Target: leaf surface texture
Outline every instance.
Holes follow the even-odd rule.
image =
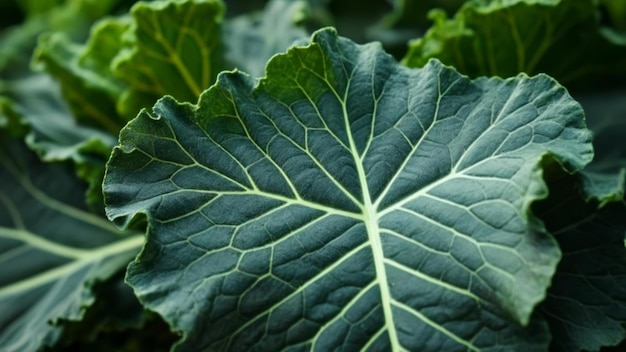
[[[128,224],[137,213],[146,213],[150,226],[148,241],[139,258],[129,266],[128,280],[144,305],[158,312],[184,336],[176,350],[230,350],[308,348],[316,350],[349,349],[406,351],[545,349],[550,340],[546,324],[530,315],[544,296],[561,254],[555,239],[543,232],[529,211],[530,203],[547,195],[540,160],[548,155],[559,159],[569,171],[578,170],[591,160],[590,132],[585,128],[582,110],[555,81],[546,76],[471,80],[434,60],[421,69],[404,68],[376,44],[358,45],[328,29],[317,32],[309,45],[272,58],[260,82],[240,72],[221,73],[216,84],[204,92],[196,106],[166,97],[157,102],[151,114],[145,111],[122,131],[120,142],[108,164],[104,187],[108,216],[120,225]]]

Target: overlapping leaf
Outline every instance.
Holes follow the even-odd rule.
[[[305,1],[293,1],[273,0],[268,3],[264,11],[240,16],[227,21],[224,25],[224,31],[226,54],[228,61],[236,67],[255,76],[264,76],[265,64],[274,54],[285,51],[297,41],[308,39],[309,35],[303,27],[301,22],[306,16],[307,7]]]
[[[59,81],[73,113],[82,122],[115,133],[143,107],[151,106],[161,95],[169,94],[185,101],[195,101],[202,90],[208,87],[221,68],[222,55],[220,27],[223,9],[223,2],[216,0],[190,0],[172,2],[138,3],[132,9],[131,16],[106,19],[94,26],[89,40],[84,46],[73,43],[61,32],[42,37],[34,59],[38,69],[44,69]]]
[[[591,158],[590,134],[585,128],[581,108],[548,76],[471,80],[433,60],[422,69],[402,68],[376,44],[359,46],[328,29],[315,33],[311,44],[274,57],[267,66],[267,77],[258,82],[242,73],[222,73],[217,84],[202,95],[198,105],[181,104],[166,96],[155,105],[153,114],[144,112],[121,132],[121,143],[110,160],[104,186],[108,216],[122,226],[139,213],[147,213],[150,226],[148,241],[139,258],[130,266],[128,279],[144,305],[160,313],[184,337],[177,350],[242,350],[286,348],[400,350],[533,350],[546,348],[550,338],[545,323],[531,317],[535,305],[543,299],[560,256],[558,246],[529,213],[529,205],[546,195],[540,160],[556,156],[570,171],[582,168]]]
[[[26,1],[4,1],[0,8],[0,23],[1,34],[0,32],[0,76],[5,79],[7,75],[14,76],[18,72],[22,75],[21,69],[28,63],[37,41],[37,37],[44,32],[51,32],[62,33],[73,40],[84,40],[89,31],[89,26],[101,17],[131,5],[136,0],[102,0],[98,1],[86,0],[30,0]],[[16,11],[18,7],[22,11]],[[9,25],[8,29],[3,27]]]
[[[173,2],[141,3],[134,6],[131,15],[105,19],[94,26],[88,41],[84,46],[73,43],[65,33],[54,33],[42,36],[33,59],[35,68],[45,71],[58,80],[65,100],[61,109],[55,109],[46,115],[30,113],[42,105],[30,100],[26,107],[21,100],[30,94],[14,89],[11,97],[26,109],[24,114],[40,137],[44,136],[43,143],[35,143],[37,149],[48,161],[53,154],[55,160],[69,159],[76,162],[78,172],[91,186],[88,198],[95,207],[101,206],[101,186],[103,166],[119,131],[141,108],[150,106],[165,93],[183,100],[196,101],[201,90],[209,86],[221,68],[220,25],[223,4],[216,0],[191,0]],[[45,85],[29,87],[26,80],[17,84],[37,92],[48,89]],[[189,88],[192,83],[196,85],[194,94]],[[49,102],[50,97],[43,97],[43,101]],[[66,115],[57,116],[57,110]]]
[[[579,99],[586,113],[589,129],[594,133],[594,144],[595,156],[593,161],[587,169],[597,172],[604,173],[617,173],[621,169],[626,168],[626,141],[623,137],[626,133],[626,86],[623,86],[619,89],[611,90],[584,96]]]
[[[37,70],[45,70],[59,82],[68,106],[76,120],[87,126],[92,126],[115,135],[128,120],[119,114],[116,107],[125,87],[123,80],[113,75],[110,70],[110,63],[117,55],[120,49],[120,38],[129,25],[128,19],[112,19],[101,22],[94,27],[89,41],[85,47],[71,42],[65,34],[58,32],[42,36],[34,56],[33,61]]]
[[[553,337],[551,351],[596,351],[605,346],[618,345],[626,336],[626,249],[624,245],[624,236],[626,229],[626,209],[624,199],[624,171],[615,175],[586,173],[574,175],[557,174],[550,177],[550,197],[537,205],[535,211],[545,220],[549,230],[557,239],[563,254],[546,300],[539,309],[548,320]]]
[[[129,29],[122,38],[124,46],[112,64],[114,73],[128,82],[129,87],[118,106],[124,116],[135,116],[140,108],[151,106],[157,99],[166,94],[171,95],[182,101],[196,101],[202,91],[212,84],[215,77],[223,67],[223,55],[221,45],[221,23],[224,10],[222,1],[216,0],[189,0],[187,1],[166,1],[150,3],[138,3],[131,11],[133,21]]]
[[[0,346],[7,351],[35,351],[55,344],[61,335],[63,320],[81,320],[85,309],[95,301],[91,288],[96,282],[107,279],[124,268],[143,243],[143,235],[124,236],[103,218],[92,214],[84,209],[84,188],[77,186],[77,180],[71,171],[60,165],[43,164],[21,143],[2,134],[2,149],[0,153],[0,265],[3,269],[0,274]]]
[[[444,12],[431,12],[435,23],[425,36],[412,42],[403,62],[412,67],[421,67],[431,58],[437,58],[447,64],[455,66],[459,71],[474,77],[486,75],[508,77],[523,72],[528,74],[547,73],[570,88],[575,85],[589,87],[592,82],[604,83],[600,77],[626,77],[626,41],[619,43],[617,34],[610,29],[602,27],[598,15],[597,2],[590,0],[516,0],[512,1],[497,0],[493,1],[468,1],[452,19],[447,19]]]
[[[100,130],[79,124],[73,119],[67,106],[62,99],[57,85],[48,76],[36,74],[29,77],[5,83],[7,97],[4,103],[0,105],[0,119],[4,116],[14,126],[8,126],[7,130],[15,132],[15,125],[24,124],[23,132],[28,146],[37,153],[43,161],[54,162],[70,160],[75,163],[78,175],[84,180],[88,181],[87,200],[92,209],[98,209],[100,213],[103,207],[102,200],[101,184],[104,172],[104,164],[115,142],[114,136]]]

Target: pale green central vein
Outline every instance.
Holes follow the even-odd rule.
[[[88,251],[89,255],[85,255],[76,260],[64,265],[43,272],[12,284],[0,288],[0,297],[8,295],[17,294],[49,283],[69,275],[83,267],[108,257],[127,252],[135,249],[138,251],[144,242],[144,235],[131,236],[124,240],[120,241]]]
[[[392,308],[392,298],[386,274],[383,246],[381,240],[380,233],[380,229],[378,225],[378,215],[370,194],[365,171],[358,152],[354,138],[351,132],[350,120],[346,105],[347,95],[349,91],[350,79],[341,103],[343,112],[345,127],[349,141],[351,152],[354,158],[360,184],[363,194],[363,203],[361,210],[369,241],[371,245],[373,260],[377,279],[379,286],[382,307],[390,342],[390,351],[399,352],[401,348],[394,322]]]
[[[392,305],[391,306],[392,299],[386,274],[383,246],[382,245],[375,207],[372,205],[370,196],[366,186],[364,189],[364,221],[371,246],[376,275],[380,290],[381,300],[381,304],[389,335],[391,351],[399,351],[400,346],[393,318]],[[364,179],[362,170],[358,170],[360,178]]]

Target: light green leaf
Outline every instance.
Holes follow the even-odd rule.
[[[133,7],[130,15],[105,19],[93,26],[89,39],[85,45],[73,43],[62,33],[55,33],[42,37],[34,57],[35,69],[44,70],[60,82],[64,95],[75,117],[82,123],[100,128],[116,135],[124,124],[138,113],[141,108],[152,106],[157,99],[166,94],[172,95],[181,100],[195,102],[202,91],[211,84],[222,67],[224,53],[221,47],[221,33],[220,29],[224,6],[220,0],[186,0],[177,1],[140,2]]]
[[[113,76],[110,70],[110,63],[120,50],[119,40],[122,34],[128,27],[128,21],[123,19],[115,20],[110,19],[99,23],[93,29],[88,43],[84,46],[72,43],[66,35],[59,32],[42,36],[33,58],[34,67],[38,70],[45,71],[53,77],[60,83],[64,97],[75,118],[83,124],[101,129],[115,135],[124,125],[129,120],[121,116],[116,109],[117,102],[123,92],[125,85],[122,80]]]
[[[223,66],[223,51],[221,47],[221,23],[225,7],[221,0],[188,0],[184,1],[159,1],[150,3],[139,2],[131,10],[132,24],[121,39],[123,48],[112,63],[114,74],[128,82],[129,88],[117,107],[124,116],[135,116],[141,108],[150,106],[161,96],[168,94],[182,101],[196,102],[201,92],[211,85]]]
[[[601,77],[626,77],[626,44],[619,45],[609,38],[598,21],[596,2],[592,0],[506,0],[484,1],[467,1],[452,19],[447,19],[445,13],[436,10],[430,14],[435,23],[425,36],[410,43],[409,51],[403,60],[404,64],[413,67],[420,67],[426,64],[430,58],[437,58],[447,64],[454,66],[461,72],[474,77],[485,75],[508,77],[523,72],[528,74],[547,73],[569,87],[575,83],[588,88],[593,81],[603,83]]]
[[[182,104],[167,96],[155,105],[153,115],[145,111],[125,128],[107,166],[104,188],[108,216],[119,225],[125,225],[138,213],[146,213],[150,228],[146,247],[129,268],[128,279],[144,306],[159,313],[184,336],[177,350],[277,350],[281,349],[431,351],[468,350],[545,350],[550,339],[545,323],[531,317],[536,304],[543,300],[560,255],[557,243],[528,211],[531,203],[547,195],[540,159],[558,157],[570,171],[582,168],[592,157],[589,131],[585,129],[582,110],[564,89],[547,76],[471,80],[434,60],[421,69],[404,68],[376,44],[358,45],[328,29],[315,33],[311,44],[271,58],[261,82],[238,72],[220,74],[217,83],[202,95],[198,105]]]
[[[541,218],[546,219],[546,226],[558,241],[563,254],[546,299],[541,305],[539,310],[549,322],[552,335],[551,351],[598,351],[601,347],[617,345],[626,338],[626,251],[624,245],[624,235],[626,231],[626,209],[624,199],[625,173],[613,175],[585,174],[551,176],[549,182],[551,194],[549,198],[537,204],[535,211]]]
[[[367,29],[368,37],[372,40],[376,40],[381,41],[387,50],[390,48],[398,48],[398,57],[405,56],[407,49],[407,42],[417,37],[422,36],[432,23],[427,14],[434,8],[441,8],[449,13],[454,13],[466,0],[391,0],[392,10],[387,14],[374,26]]]
[[[107,279],[124,268],[130,260],[138,251],[144,240],[142,235],[123,236],[118,230],[104,219],[84,210],[84,188],[79,186],[72,171],[60,165],[44,164],[21,143],[3,136],[0,154],[0,265],[3,269],[0,273],[0,344],[5,351],[35,351],[47,346],[54,346],[62,332],[62,323],[66,320],[80,320],[85,310],[95,300],[90,287],[97,282]]]
[[[308,39],[309,35],[303,27],[302,21],[307,17],[308,8],[305,1],[295,1],[273,0],[266,5],[265,11],[238,16],[224,23],[224,35],[226,46],[226,59],[236,67],[254,76],[260,77],[264,75],[265,63],[275,54],[285,51],[297,41]]]
[[[74,44],[64,33],[55,33],[42,36],[33,59],[34,67],[45,71],[58,81],[71,114],[63,104],[59,109],[54,101],[53,110],[31,116],[32,110],[45,110],[49,106],[30,99],[27,106],[20,101],[30,96],[29,91],[11,92],[25,109],[24,116],[32,124],[36,137],[28,143],[47,160],[72,160],[76,163],[79,175],[90,183],[89,201],[96,208],[101,207],[101,186],[104,163],[120,129],[144,107],[149,107],[165,93],[184,100],[196,101],[200,92],[211,84],[219,69],[222,56],[219,27],[222,14],[222,3],[217,0],[189,0],[170,2],[140,3],[133,7],[132,15],[105,19],[93,26],[89,39],[85,45]],[[41,86],[31,85],[35,79],[23,80],[11,83],[36,91],[47,90],[51,82],[41,82]],[[191,95],[185,77],[197,81],[196,93]],[[49,102],[50,97],[44,95],[42,102]],[[62,117],[55,114],[60,110]]]
[[[83,40],[88,32],[89,27],[95,20],[109,12],[119,4],[120,0],[103,0],[99,1],[85,0],[38,0],[22,1],[14,0],[15,4],[11,6],[6,0],[0,7],[0,21],[4,18],[8,18],[11,24],[16,23],[16,25],[6,28],[1,28],[0,39],[0,75],[4,80],[8,76],[14,78],[24,72],[31,57],[33,49],[36,45],[38,36],[45,32],[53,32],[62,33],[75,40]],[[23,11],[16,11],[15,5],[19,5]],[[7,25],[4,21],[0,25]]]

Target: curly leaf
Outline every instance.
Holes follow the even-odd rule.
[[[203,90],[209,87],[222,67],[223,53],[221,49],[221,23],[225,7],[221,0],[189,0],[185,1],[162,1],[150,3],[140,2],[131,9],[132,23],[129,29],[122,38],[123,48],[112,63],[113,72],[127,82],[129,87],[118,106],[123,115],[134,117],[140,108],[151,106],[161,96],[168,94],[182,101],[196,101]]]
[[[35,67],[46,71],[60,82],[65,97],[75,117],[83,123],[117,134],[124,124],[142,108],[151,106],[161,96],[168,94],[185,101],[196,101],[201,92],[211,84],[222,67],[223,54],[220,29],[223,12],[223,3],[219,0],[187,0],[181,1],[138,2],[131,10],[131,15],[105,19],[94,25],[87,43],[82,45],[71,42],[64,33],[55,33],[41,37],[34,58]]]
[[[127,278],[144,305],[158,312],[184,336],[177,350],[278,350],[289,347],[322,350],[545,350],[550,339],[544,322],[530,318],[536,304],[543,300],[560,255],[556,241],[544,233],[528,210],[531,203],[547,194],[539,161],[548,155],[559,158],[570,171],[582,168],[592,157],[589,131],[585,128],[582,110],[564,89],[547,76],[471,80],[433,60],[422,69],[404,68],[376,44],[360,46],[328,29],[315,33],[311,44],[272,58],[260,83],[239,72],[222,74],[196,105],[182,104],[167,96],[154,105],[154,115],[144,111],[124,129],[107,167],[104,186],[108,217],[123,226],[139,213],[146,213],[150,227],[148,241],[139,258],[130,265]]]

